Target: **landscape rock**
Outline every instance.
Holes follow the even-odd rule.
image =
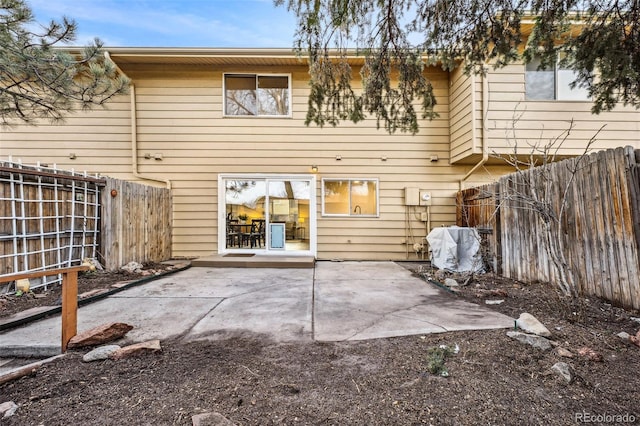
[[[477,298],[488,297],[501,297],[505,298],[508,297],[508,293],[506,290],[502,289],[477,289],[475,295]]]
[[[103,293],[107,291],[106,289],[95,289],[80,294],[78,295],[78,299],[83,299],[87,298]]]
[[[444,281],[445,286],[450,287],[458,287],[459,285],[459,284],[455,279],[451,278],[446,278]]]
[[[121,267],[121,269],[127,272],[134,273],[139,273],[143,270],[143,265],[137,262],[133,261]]]
[[[573,358],[574,356],[574,355],[570,350],[560,347],[558,347],[557,350],[557,354],[562,357],[569,358]]]
[[[558,362],[551,367],[551,370],[561,376],[567,383],[571,383],[573,381],[574,377],[573,371],[571,367],[567,364],[563,362]]]
[[[192,422],[193,426],[235,426],[235,424],[219,413],[215,412],[208,412],[192,416]]]
[[[435,279],[440,282],[442,282],[444,281],[446,277],[446,273],[444,270],[440,269],[436,271],[434,275],[435,275]]]
[[[629,341],[630,335],[626,332],[621,332],[616,335],[616,336],[620,338],[625,341]]]
[[[13,416],[19,407],[19,406],[12,401],[8,401],[1,404],[0,405],[0,415],[2,415],[2,418],[7,418]]]
[[[490,305],[498,305],[503,303],[504,301],[504,299],[501,299],[497,300],[485,300],[485,304]]]
[[[538,336],[549,337],[551,336],[551,332],[539,321],[532,315],[528,313],[522,313],[516,321],[516,325],[525,332],[538,335]]]
[[[519,332],[514,331],[510,331],[506,333],[510,337],[523,343],[528,344],[536,348],[543,350],[551,350],[552,346],[551,342],[547,339],[541,336]]]
[[[640,317],[630,317],[631,320],[636,322],[640,323]]]
[[[578,355],[585,358],[590,361],[594,361],[599,362],[603,361],[603,356],[592,349],[588,347],[584,347],[578,350]]]
[[[108,359],[113,353],[122,347],[118,345],[105,345],[94,349],[86,354],[82,358],[83,362],[89,362]]]
[[[111,359],[116,360],[121,359],[127,357],[136,356],[145,353],[153,352],[157,352],[162,350],[160,343],[160,340],[156,339],[128,346],[123,347],[113,352],[110,356]]]
[[[508,297],[508,293],[506,290],[502,289],[491,289],[493,290],[489,290],[489,295],[494,296],[504,297]]]
[[[86,258],[84,259],[83,260],[83,266],[88,266],[90,267],[90,271],[93,271],[98,270],[103,271],[104,269],[100,262],[97,259],[93,258]]]
[[[134,282],[130,280],[128,281],[122,281],[115,283],[110,286],[113,288],[120,288],[124,287],[132,282]]]
[[[635,336],[629,336],[628,340],[635,345],[639,347],[640,347],[640,331],[639,329]]]
[[[118,339],[122,337],[134,327],[125,323],[107,323],[85,331],[73,337],[70,341],[68,345],[69,348],[75,348],[100,345]]]

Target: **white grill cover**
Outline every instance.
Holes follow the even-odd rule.
[[[446,227],[434,228],[426,237],[430,248],[432,265],[438,268],[454,272],[480,272],[484,270],[480,250],[480,238],[479,234],[475,228],[452,226],[454,227]]]

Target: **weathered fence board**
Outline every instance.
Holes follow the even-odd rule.
[[[553,206],[553,211],[557,213],[563,205],[566,210],[561,217],[561,236],[557,241],[566,259],[567,268],[581,294],[597,296],[626,307],[640,309],[640,151],[627,147],[599,152],[504,176],[497,183],[461,191],[458,195],[458,224],[462,226],[491,227],[499,237],[490,239],[490,246],[502,267],[505,276],[524,281],[544,280],[554,282],[559,279],[559,271],[555,268],[543,240],[553,235],[546,232],[537,201]]]
[[[105,187],[101,197],[103,209],[103,214],[101,223],[102,247],[105,265],[106,269],[115,269],[131,261],[143,262],[159,262],[171,258],[172,214],[172,198],[170,189],[153,187],[131,182],[118,180],[106,177],[105,182]]]

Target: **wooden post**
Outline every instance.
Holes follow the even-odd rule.
[[[61,349],[63,353],[66,352],[67,346],[71,338],[77,334],[77,311],[78,303],[77,299],[78,291],[78,278],[76,269],[68,272],[63,272],[62,277],[62,334]]]
[[[26,278],[37,278],[51,275],[62,274],[62,343],[61,347],[63,353],[66,352],[67,346],[71,338],[77,334],[77,310],[78,304],[77,300],[78,288],[78,272],[89,270],[90,266],[76,266],[67,268],[61,268],[50,270],[15,274],[11,275],[0,276],[0,283],[13,281]]]

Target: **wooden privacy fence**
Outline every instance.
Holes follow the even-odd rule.
[[[461,191],[458,195],[458,225],[492,228],[493,233],[487,241],[505,276],[524,281],[554,281],[558,279],[558,271],[554,268],[543,243],[545,235],[540,209],[536,207],[532,189],[544,194],[544,201],[557,213],[564,200],[566,211],[560,218],[561,235],[558,240],[579,294],[599,297],[628,308],[640,309],[640,150],[627,147],[595,153],[500,177],[497,183]],[[553,182],[545,190],[545,182]]]
[[[171,237],[172,201],[170,190],[108,178],[88,175],[41,166],[28,166],[10,161],[0,161],[0,276],[61,268],[80,264],[86,258],[96,258],[108,269],[116,269],[130,261],[145,262],[159,262],[171,258]],[[59,274],[53,277],[42,275],[41,282],[30,283],[33,289],[63,280]]]
[[[498,207],[497,192],[498,188],[498,184],[488,184],[479,187],[466,189],[457,193],[456,200],[457,209],[456,212],[456,222],[458,226],[469,226],[478,228],[482,241],[484,260],[490,262],[492,268],[497,274],[502,274],[502,258],[499,251],[501,232],[500,210]]]
[[[114,179],[106,177],[101,199],[103,216],[101,221],[102,249],[105,267],[109,269],[115,269],[132,261],[141,262],[157,262],[169,259],[171,255],[172,231],[172,197],[169,189],[155,187]]]

